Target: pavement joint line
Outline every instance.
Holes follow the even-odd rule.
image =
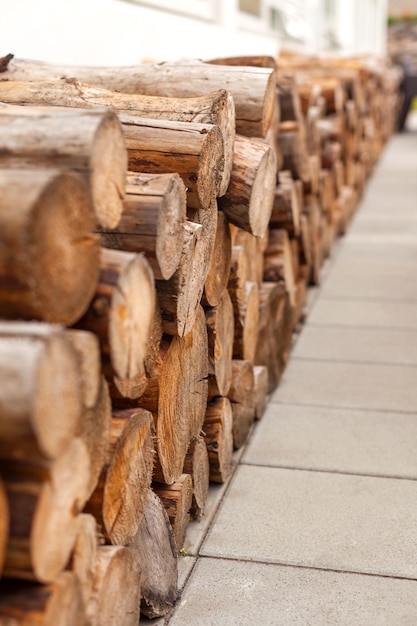
[[[285,406],[296,406],[316,408],[331,409],[335,409],[356,411],[373,412],[373,413],[377,412],[390,414],[394,413],[403,415],[413,415],[417,416],[417,411],[410,411],[398,409],[390,409],[362,407],[351,406],[341,405],[331,405],[318,403],[316,404],[310,402],[306,403],[296,402],[292,402],[270,399],[269,405],[271,404]]]
[[[307,322],[303,328],[328,328],[338,330],[344,329],[355,330],[374,331],[376,332],[381,331],[410,332],[417,332],[417,327],[401,327],[384,325],[378,326],[359,324],[333,324],[325,322]]]
[[[404,367],[413,368],[417,369],[417,363],[398,362],[386,361],[380,361],[349,359],[330,358],[314,357],[309,357],[295,354],[291,356],[293,361],[302,361],[324,363],[333,363],[361,365],[368,365],[384,367],[388,366],[393,367]]]
[[[275,469],[281,469],[305,472],[311,472],[323,474],[331,474],[362,477],[369,478],[380,478],[384,479],[417,482],[417,474],[414,478],[410,476],[401,476],[389,474],[366,473],[350,471],[326,469],[318,468],[300,467],[293,465],[277,465],[265,464],[245,461],[241,461],[240,465],[262,468]]]
[[[250,564],[265,565],[293,568],[314,571],[319,571],[332,572],[338,574],[367,576],[372,578],[395,579],[395,580],[417,582],[417,578],[414,578],[403,576],[365,572],[358,570],[354,570],[331,568],[308,566],[306,565],[275,561],[266,561],[215,555],[204,554],[197,557],[202,560],[207,559],[222,561],[227,561]]]
[[[325,295],[321,294],[320,295],[323,299],[326,298],[333,301],[349,301],[356,302],[360,301],[367,302],[379,302],[383,303],[387,302],[394,303],[402,303],[406,304],[408,303],[417,304],[417,298],[389,298],[366,296],[368,297],[351,295],[347,296],[340,296],[328,294]],[[409,276],[405,276],[403,277],[409,279]]]

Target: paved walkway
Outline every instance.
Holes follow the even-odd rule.
[[[186,545],[188,556],[181,557],[182,597],[168,626],[287,626],[296,625],[331,626],[417,626],[417,132],[396,135],[386,148],[347,235],[337,243],[320,288],[314,295],[307,321],[295,345],[281,384],[273,395],[263,420],[255,427],[229,486],[210,489],[209,511],[203,523],[192,523]]]

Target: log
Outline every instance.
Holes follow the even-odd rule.
[[[254,382],[255,404],[255,418],[259,420],[263,417],[267,406],[268,398],[268,370],[266,366],[256,365],[258,366],[254,366]]]
[[[127,164],[126,148],[121,124],[114,112],[103,110],[86,111],[78,110],[63,110],[52,107],[22,107],[4,104],[0,109],[0,164],[2,168],[56,167],[74,170],[82,174],[91,192],[98,222],[101,226],[111,228],[118,224],[123,208],[122,202]]]
[[[219,199],[219,206],[226,214],[230,222],[257,237],[262,237],[266,231],[272,209],[276,182],[277,163],[274,151],[266,143],[237,135],[234,146],[234,156],[232,172],[229,186],[225,196]]]
[[[204,278],[206,271],[204,264],[205,242],[200,242],[204,237],[202,225],[187,220],[183,227],[184,233],[184,240],[178,269],[170,279],[165,281],[156,280],[155,284],[162,317],[162,324],[164,332],[182,337],[189,333],[193,325],[204,287]]]
[[[310,240],[311,262],[311,266],[309,278],[309,283],[313,285],[318,285],[320,282],[320,271],[323,260],[320,239],[320,207],[317,197],[312,195],[306,195],[304,199],[305,212],[308,222],[309,227],[308,229]]]
[[[183,243],[183,226],[186,216],[186,192],[184,184],[178,174],[161,174],[157,175],[128,173],[123,213],[117,226],[111,230],[100,230],[102,243],[105,247],[138,253],[143,252],[149,263],[156,279],[169,279],[178,267]]]
[[[87,617],[91,626],[136,626],[139,622],[140,587],[140,572],[132,552],[129,547],[115,546],[101,546],[98,550],[92,592],[86,610]]]
[[[294,306],[295,302],[295,283],[296,279],[294,270],[290,240],[289,239],[286,231],[282,229],[269,229],[268,246],[264,254],[264,280],[267,282],[274,282],[283,281],[287,292],[289,296],[291,305]]]
[[[255,417],[254,377],[253,366],[251,362],[246,360],[238,360],[234,359],[232,381],[228,396],[231,402],[233,417],[233,444],[235,449],[240,449],[246,440]]]
[[[95,224],[94,212],[89,193],[81,178],[77,174],[53,170],[12,169],[0,171],[0,315],[7,318],[38,319],[55,323],[72,324],[84,313],[93,294],[98,274],[99,262],[99,242],[93,231]]]
[[[234,320],[233,305],[231,299],[227,290],[225,290],[219,303],[218,306],[205,309],[206,322],[208,337],[208,397],[221,396],[225,396],[230,388],[232,373],[233,344],[234,332]]]
[[[207,448],[209,460],[209,481],[217,483],[223,483],[227,481],[231,474],[233,462],[233,416],[232,407],[230,401],[227,397],[215,397],[208,403],[203,428],[204,434],[204,438]]]
[[[285,285],[281,282],[263,282],[260,292],[260,312],[257,349],[254,361],[255,365],[262,365],[266,367],[268,371],[268,390],[270,393],[274,390],[278,383],[285,365],[284,356],[284,352],[287,346],[284,342],[281,346],[277,343],[282,339],[283,334],[281,328],[289,316],[289,311],[286,316],[286,306]],[[290,325],[288,320],[287,326]]]
[[[242,307],[234,307],[234,329],[233,352],[233,359],[239,359],[253,361],[256,349],[259,318],[259,293],[257,283],[252,281],[246,281],[245,299]]]
[[[2,479],[0,475],[0,579],[3,568],[4,561],[5,559],[7,542],[9,530],[9,507],[5,487]]]
[[[181,474],[190,439],[199,435],[203,423],[207,400],[208,352],[206,323],[204,312],[200,306],[192,330],[184,337],[163,335],[161,345],[153,376],[149,381],[147,389],[138,402],[140,406],[152,412],[155,422],[158,459],[156,465],[154,478],[168,484],[175,482]]]
[[[207,276],[204,287],[204,291],[202,299],[202,303],[206,306],[214,307],[218,305],[227,286],[230,271],[231,261],[231,235],[228,220],[225,214],[219,210],[217,217],[217,226],[215,239],[211,254]]]
[[[135,535],[142,520],[146,506],[152,478],[154,450],[153,439],[154,433],[152,415],[146,410],[139,408],[135,409],[113,412],[110,430],[110,444],[106,462],[102,470],[97,487],[87,505],[86,511],[93,515],[102,528],[103,533],[108,541],[116,545],[128,545]]]
[[[240,245],[243,247],[246,258],[246,280],[257,283],[258,287],[261,285],[262,281],[264,261],[263,255],[268,235],[268,230],[266,230],[264,237],[260,238],[254,237],[248,232],[234,226],[232,228],[232,239],[233,245]],[[243,287],[243,299],[245,298],[246,286]]]
[[[307,145],[305,136],[300,130],[296,122],[281,122],[278,137],[280,148],[283,158],[283,170],[290,170],[295,179],[299,179],[306,183],[310,180],[310,169],[309,156],[307,150]]]
[[[94,408],[97,403],[101,389],[100,349],[97,337],[94,334],[87,331],[68,329],[64,333],[71,343],[76,355],[80,374],[83,409],[89,409]]]
[[[80,82],[75,79],[62,79],[53,81],[25,82],[13,81],[0,83],[0,101],[12,104],[31,105],[50,105],[79,108],[109,108],[119,113],[132,114],[145,118],[184,122],[191,122],[216,125],[220,128],[223,137],[225,154],[225,165],[219,195],[224,195],[229,183],[233,157],[233,147],[235,135],[235,107],[233,98],[226,90],[222,89],[196,97],[186,98],[171,98],[138,94],[128,94],[95,87]]]
[[[246,283],[248,279],[248,258],[242,245],[232,245],[232,253],[231,266],[227,288],[234,307],[234,308],[243,307],[244,305],[246,290]]]
[[[120,394],[132,398],[138,397],[142,391],[141,382],[144,376],[144,365],[149,334],[153,324],[155,311],[155,289],[152,271],[144,256],[130,253],[102,248],[101,268],[96,292],[86,313],[76,324],[76,328],[90,331],[97,335],[100,345],[104,373],[111,386],[114,385]]]
[[[163,617],[174,607],[178,594],[177,588],[178,580],[178,552],[175,542],[173,531],[165,509],[159,497],[151,490],[142,522],[136,535],[130,545],[136,563],[141,572],[141,598],[140,607],[141,613],[150,618]]]
[[[167,512],[170,523],[172,527],[177,548],[179,550],[183,547],[187,529],[190,519],[190,510],[192,505],[193,485],[192,477],[188,474],[183,474],[171,485],[167,485],[159,483],[153,483],[153,489],[161,500]]]
[[[289,181],[284,181],[276,187],[275,192],[273,206],[269,224],[269,228],[285,229],[291,237],[300,235],[300,222],[301,208],[299,204],[295,183],[291,180]]]
[[[122,123],[128,152],[128,166],[130,171],[155,174],[166,173],[179,173],[187,189],[187,204],[194,209],[208,209],[212,202],[213,196],[219,196],[225,162],[223,138],[219,127],[214,125],[185,122],[175,122],[147,119],[131,114],[119,114]]]
[[[71,344],[61,329],[50,325],[32,323],[0,322],[0,377],[2,381],[0,388],[0,457],[20,459],[42,456],[48,459],[59,458],[67,449],[77,430],[82,409],[82,395],[77,358]]]
[[[253,137],[257,136],[264,137],[270,124],[275,92],[276,74],[272,68],[218,66],[194,60],[184,60],[175,62],[152,64],[145,64],[128,67],[109,68],[65,67],[34,61],[14,59],[7,64],[0,80],[14,80],[33,81],[75,77],[84,82],[117,91],[128,93],[137,93],[170,97],[193,97],[222,89],[229,91],[233,97],[236,109],[236,128],[238,133]]]
[[[190,442],[185,459],[183,473],[191,475],[192,481],[192,502],[190,510],[190,514],[193,519],[199,519],[204,513],[205,505],[207,500],[209,487],[209,462],[207,449],[204,438],[201,436]]]
[[[38,581],[45,583],[53,582],[67,564],[74,546],[78,530],[78,513],[85,504],[89,479],[89,466],[90,460],[84,443],[75,437],[68,446],[67,450],[56,460],[47,464],[29,461],[2,461],[2,471],[10,507],[10,527],[4,571],[4,576]]]
[[[251,55],[249,56],[238,56],[218,58],[211,59],[205,62],[212,64],[219,65],[235,66],[258,67],[270,68],[275,70],[277,66],[275,59],[271,56],[263,55]]]
[[[73,551],[71,557],[69,568],[77,577],[81,584],[81,593],[85,607],[90,597],[92,591],[98,546],[97,525],[93,516],[83,513],[78,516],[78,531]]]
[[[0,625],[5,626],[86,626],[86,620],[81,585],[76,575],[68,570],[60,574],[55,581],[47,585],[38,585],[31,583],[11,580],[2,582],[0,590]]]

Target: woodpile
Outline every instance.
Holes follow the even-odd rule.
[[[283,53],[277,61],[269,57],[241,57],[118,68],[61,67],[4,57],[0,62],[0,510],[0,624],[135,625],[141,613],[151,618],[166,615],[176,603],[178,557],[191,519],[203,516],[210,483],[226,483],[234,468],[234,451],[244,445],[256,419],[260,419],[288,361],[294,333],[303,321],[307,286],[319,283],[321,266],[337,236],[344,233],[383,145],[394,128],[398,104],[397,81],[389,66],[359,59],[321,60]]]

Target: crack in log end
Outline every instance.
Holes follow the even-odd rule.
[[[8,65],[10,61],[14,58],[14,54],[7,54],[6,56],[2,57],[0,57],[0,72],[4,72],[8,70]]]

